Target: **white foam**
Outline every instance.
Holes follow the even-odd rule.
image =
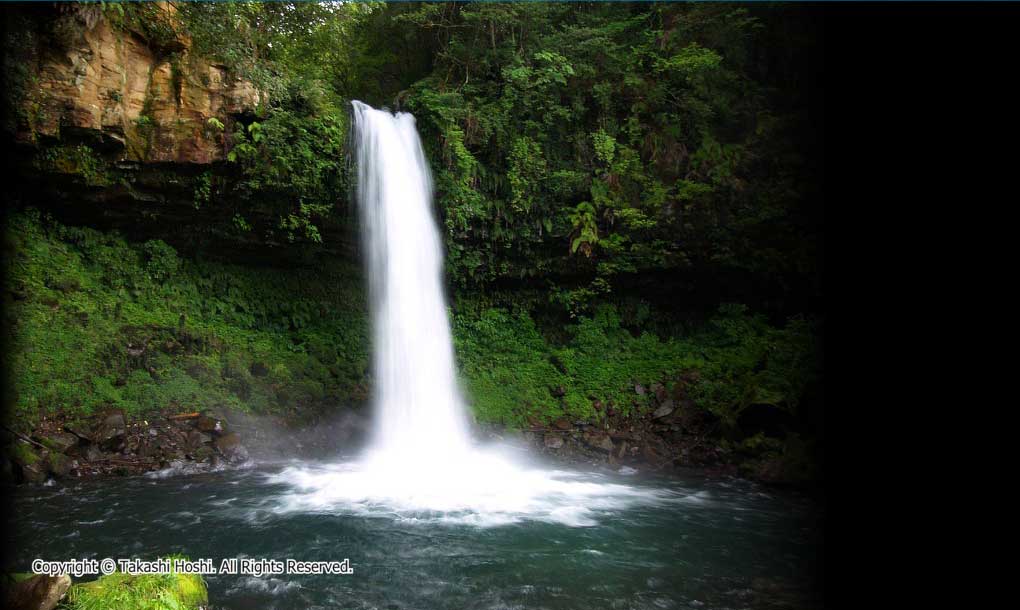
[[[378,454],[371,454],[361,461],[288,467],[274,475],[268,475],[271,482],[287,485],[290,489],[273,499],[268,509],[275,513],[310,512],[386,516],[408,522],[439,523],[488,527],[507,525],[526,520],[551,522],[574,527],[595,526],[601,514],[637,505],[660,503],[670,497],[666,492],[618,484],[607,480],[601,475],[519,466],[493,451],[474,449],[463,453],[462,459],[443,463],[427,460],[407,463]]]
[[[301,588],[299,583],[292,581],[285,581],[280,579],[269,577],[255,577],[251,576],[239,579],[235,585],[228,590],[228,594],[235,594],[243,591],[261,593],[276,596],[283,594],[295,588]]]

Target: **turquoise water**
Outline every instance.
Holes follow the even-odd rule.
[[[253,469],[201,474],[91,481],[15,490],[11,534],[15,570],[27,571],[33,559],[59,560],[113,557],[150,559],[179,552],[193,559],[243,557],[319,561],[350,559],[354,574],[325,576],[206,576],[212,608],[383,608],[387,609],[622,608],[819,608],[814,582],[819,575],[821,513],[815,502],[800,494],[778,491],[737,479],[711,479],[693,473],[677,478],[653,478],[604,472],[576,474],[576,479],[601,485],[618,484],[655,493],[656,502],[610,507],[593,507],[584,526],[528,518],[484,527],[433,512],[413,513],[375,509],[280,510],[295,490],[280,474],[290,472],[281,464]]]

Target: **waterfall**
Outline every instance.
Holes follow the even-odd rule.
[[[432,207],[432,182],[412,115],[405,113],[392,114],[353,101],[358,204],[362,221],[374,335],[375,436],[369,450],[357,460],[290,466],[269,480],[290,487],[273,508],[278,512],[306,511],[371,515],[382,514],[413,522],[434,521],[488,527],[532,519],[574,526],[596,525],[595,516],[638,503],[664,502],[663,494],[608,481],[605,475],[528,467],[521,453],[501,446],[473,446],[469,436],[464,402],[457,385],[451,334],[443,291],[442,245]]]
[[[451,334],[443,290],[442,241],[433,211],[432,180],[412,115],[405,113],[390,114],[354,100],[355,149],[357,165],[357,200],[362,222],[374,335],[374,368],[376,413],[375,448],[380,453],[403,461],[455,459],[469,448],[464,402],[457,387]]]

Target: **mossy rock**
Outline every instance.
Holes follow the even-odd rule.
[[[64,608],[71,610],[99,609],[106,610],[196,610],[208,604],[208,595],[205,583],[199,575],[171,574],[147,575],[131,575],[117,572],[94,581],[72,585]]]
[[[47,472],[48,466],[41,456],[26,443],[18,441],[12,444],[10,448],[10,458],[20,472],[22,480],[31,483],[44,483],[47,478]]]
[[[42,458],[26,443],[18,441],[13,443],[10,450],[10,454],[12,461],[19,465],[23,466],[37,464]]]
[[[62,477],[67,475],[71,470],[71,460],[66,456],[60,453],[52,452],[46,456],[46,469],[52,474],[57,477]]]
[[[59,432],[40,438],[40,443],[48,448],[52,451],[63,453],[78,444],[78,438],[72,434],[64,432]]]

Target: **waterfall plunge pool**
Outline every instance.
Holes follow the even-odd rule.
[[[427,489],[386,502],[385,496],[332,487],[341,483],[355,487],[364,471],[360,462],[264,464],[252,469],[190,475],[99,480],[14,490],[10,543],[17,570],[27,570],[33,559],[60,560],[113,557],[151,559],[179,552],[194,560],[210,558],[217,567],[222,559],[237,557],[308,561],[350,560],[353,575],[206,576],[212,608],[234,609],[379,608],[395,609],[598,608],[817,608],[814,566],[820,563],[820,512],[811,498],[737,479],[708,479],[696,473],[666,479],[606,472],[544,471],[546,493],[510,505],[502,495],[487,505],[485,493],[430,510]]]

